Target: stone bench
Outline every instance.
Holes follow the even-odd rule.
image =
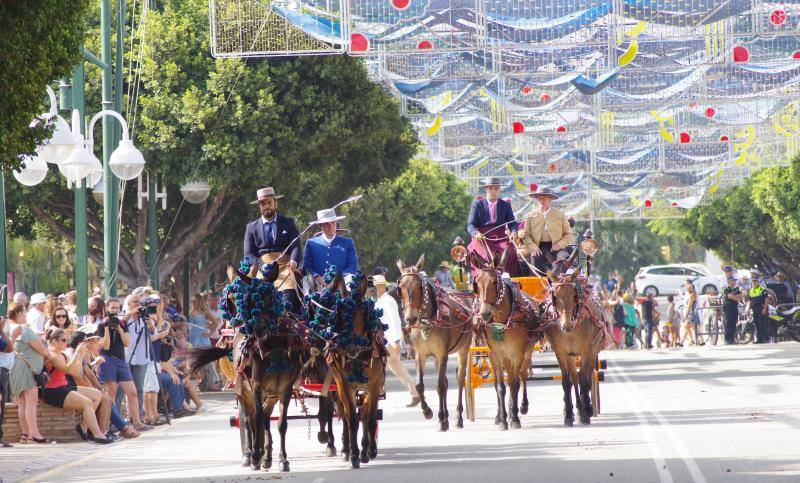
[[[40,402],[37,406],[37,420],[39,429],[42,435],[47,439],[62,442],[78,441],[79,438],[75,430],[75,426],[80,420],[79,413],[58,408]],[[6,441],[12,442],[19,442],[21,430],[16,403],[9,403],[5,405],[6,412],[3,427],[3,431]]]

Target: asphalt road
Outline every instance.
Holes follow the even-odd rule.
[[[602,413],[588,426],[562,427],[561,385],[550,382],[528,383],[532,410],[522,418],[522,430],[497,431],[492,421],[496,410],[493,388],[485,387],[477,390],[478,419],[461,430],[438,433],[435,421],[424,420],[418,408],[406,409],[407,396],[392,375],[387,400],[381,403],[386,417],[380,424],[379,458],[354,471],[338,457],[328,459],[316,441],[316,428],[299,421],[290,422],[288,448],[292,473],[281,473],[276,470],[254,472],[239,466],[238,432],[228,427],[228,416],[233,413],[229,395],[212,395],[214,409],[208,413],[180,420],[134,439],[98,449],[87,444],[60,446],[88,448],[49,470],[35,469],[20,473],[12,453],[0,453],[0,473],[7,480],[108,482],[152,480],[206,481],[281,480],[296,482],[490,481],[661,482],[739,482],[800,481],[800,385],[800,343],[770,345],[605,352],[602,356],[610,362],[606,380],[601,389]],[[450,406],[452,423],[456,396],[451,374]],[[539,356],[537,360],[549,362],[548,355]],[[428,393],[435,404],[435,392]]]

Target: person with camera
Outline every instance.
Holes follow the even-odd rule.
[[[133,294],[126,299],[127,310],[124,317],[126,324],[126,331],[131,341],[125,348],[125,357],[131,372],[136,390],[138,401],[144,402],[144,382],[148,366],[152,364],[152,343],[151,336],[156,332],[155,323],[160,300],[156,297],[151,296],[145,289],[136,289]],[[137,411],[142,414],[142,406],[137,406]]]
[[[104,384],[111,398],[116,401],[117,390],[121,387],[127,399],[129,416],[136,431],[145,431],[152,428],[142,423],[138,410],[132,412],[130,408],[139,408],[139,400],[130,367],[126,361],[125,347],[131,344],[131,337],[127,330],[127,324],[119,316],[121,309],[121,305],[118,299],[109,299],[107,306],[108,315],[98,324],[97,333],[101,338],[101,354],[105,360],[100,366],[100,382]]]

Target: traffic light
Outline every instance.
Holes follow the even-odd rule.
[[[671,250],[669,245],[667,245],[661,247],[661,253],[665,260],[669,262],[670,260],[671,262]]]

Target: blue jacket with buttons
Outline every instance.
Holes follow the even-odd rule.
[[[320,236],[308,239],[306,243],[304,252],[303,269],[315,276],[323,276],[330,265],[334,265],[343,275],[356,273],[358,270],[358,263],[355,245],[352,239],[337,235],[329,246],[324,237]]]

